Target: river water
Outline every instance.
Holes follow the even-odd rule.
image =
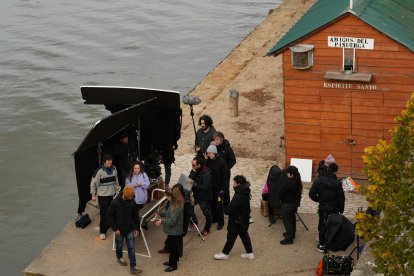
[[[20,275],[22,271],[75,215],[78,203],[73,160],[72,154],[94,123],[107,114],[103,107],[84,105],[81,99],[80,85],[133,86],[177,90],[186,95],[210,71],[249,33],[266,17],[269,10],[278,6],[282,0],[172,0],[168,1],[152,0],[126,0],[122,1],[94,0],[73,1],[53,0],[2,0],[0,6],[0,167],[2,174],[0,200],[0,275]]]

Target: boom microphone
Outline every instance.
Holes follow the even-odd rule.
[[[191,106],[194,105],[198,105],[201,101],[199,97],[197,96],[185,95],[183,98],[183,103]]]

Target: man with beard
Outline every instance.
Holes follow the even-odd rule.
[[[230,201],[230,195],[229,188],[231,175],[231,171],[232,167],[236,164],[236,158],[233,150],[230,145],[230,143],[224,136],[223,132],[217,132],[213,135],[214,143],[217,148],[218,154],[221,159],[223,159],[226,166],[226,172],[223,184],[224,184],[223,189],[223,207],[226,207]]]
[[[190,173],[189,177],[194,181],[192,185],[192,189],[196,202],[199,206],[204,215],[206,220],[204,228],[201,234],[205,235],[209,234],[212,222],[211,213],[212,189],[212,176],[210,171],[208,167],[204,163],[204,159],[199,157],[195,157],[192,161],[192,169]],[[194,214],[193,221],[198,221]]]
[[[212,144],[207,149],[205,155],[207,159],[206,165],[210,169],[212,176],[213,198],[211,203],[212,217],[212,221],[213,223],[217,222],[217,230],[222,230],[224,223],[223,202],[223,198],[225,186],[224,181],[225,181],[227,172],[225,162],[218,154],[216,146]]]
[[[213,140],[213,135],[216,131],[214,127],[213,126],[213,122],[211,117],[207,115],[204,115],[199,118],[199,122],[200,128],[197,130],[195,140],[195,149],[197,156],[202,157],[203,157],[203,155],[206,151],[208,147]]]

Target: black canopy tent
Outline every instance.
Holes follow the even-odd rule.
[[[127,129],[136,133],[139,151],[139,159],[144,160],[150,153],[149,148],[154,148],[160,151],[172,147],[180,139],[181,123],[180,93],[175,91],[161,90],[142,88],[123,87],[83,86],[81,89],[83,99],[85,104],[100,104],[105,106],[112,114],[98,121],[92,128],[81,143],[74,154],[75,167],[79,201],[78,209],[78,213],[84,212],[87,202],[91,199],[90,190],[90,182],[93,173],[100,164],[100,148],[109,146],[117,140],[117,134],[122,131]]]

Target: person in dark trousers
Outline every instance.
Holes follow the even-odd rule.
[[[296,213],[301,201],[301,195],[303,190],[301,178],[300,174],[297,167],[293,166],[289,166],[286,170],[286,176],[285,181],[280,190],[279,195],[282,204],[281,207],[281,214],[285,228],[284,239],[280,241],[280,244],[285,245],[292,244],[295,237],[296,229]]]
[[[223,207],[226,207],[230,201],[230,189],[229,191],[230,186],[231,170],[236,163],[236,158],[233,150],[230,145],[230,142],[225,138],[223,133],[217,131],[213,136],[214,144],[216,145],[219,157],[225,161],[226,167],[226,173],[224,181],[223,194]]]
[[[282,186],[286,179],[286,175],[277,165],[273,165],[270,169],[268,175],[266,182],[267,182],[268,192],[268,196],[269,222],[270,224],[274,224],[276,220],[275,221],[275,216],[274,209],[280,210],[281,204],[280,195],[279,197],[280,190]]]
[[[193,209],[191,205],[190,198],[190,191],[183,188],[182,184],[178,183],[172,187],[173,191],[174,189],[178,189],[181,193],[184,199],[183,215],[183,237],[186,236],[190,222],[190,218],[192,215]],[[165,239],[164,246],[164,247],[158,251],[161,254],[165,253],[169,253],[168,245],[168,241],[166,240]],[[179,256],[182,257],[183,255],[183,243],[181,243],[179,247]],[[166,210],[169,206],[169,203],[167,203]]]
[[[320,161],[317,170],[318,174],[318,178],[326,174],[328,166],[332,163],[336,163],[336,161],[332,155],[328,155],[325,159]]]
[[[233,178],[234,182],[233,183],[234,195],[230,203],[224,210],[225,214],[229,215],[227,230],[227,241],[222,251],[214,255],[215,260],[224,260],[228,259],[230,253],[238,236],[240,236],[246,252],[241,254],[241,258],[253,260],[255,257],[254,255],[250,238],[248,231],[250,214],[250,203],[251,195],[250,184],[243,175],[238,175]]]
[[[164,174],[165,176],[164,183],[166,190],[169,186],[169,185],[172,173],[171,170],[171,166],[175,161],[174,151],[179,147],[176,143],[175,145],[174,145],[163,150],[161,150],[160,162],[164,165]]]
[[[225,161],[218,155],[217,149],[215,145],[211,144],[207,149],[205,155],[206,159],[206,166],[210,169],[212,176],[213,200],[211,201],[212,219],[212,223],[217,222],[217,230],[221,230],[224,225],[223,200],[224,193],[225,187],[225,181],[227,172],[226,167]]]
[[[335,163],[330,163],[327,169],[327,173],[316,179],[313,183],[311,188],[309,192],[309,197],[314,201],[319,203],[318,209],[319,217],[318,229],[319,233],[319,242],[316,247],[319,252],[323,253],[325,250],[326,226],[326,222],[330,214],[342,214],[344,210],[345,202],[345,197],[341,182],[337,177],[336,174],[338,170],[338,165]]]
[[[200,128],[197,130],[195,138],[195,147],[196,155],[199,157],[203,157],[203,155],[206,151],[208,147],[213,140],[213,136],[216,131],[214,127],[213,126],[213,121],[211,117],[207,115],[204,115],[199,118],[199,124]]]
[[[125,185],[125,181],[129,174],[130,169],[132,164],[137,160],[138,154],[138,147],[137,142],[132,139],[129,139],[128,132],[125,131],[121,133],[119,138],[119,142],[114,144],[110,151],[114,157],[114,164],[118,169],[120,185],[122,189]]]
[[[156,226],[164,225],[164,231],[167,235],[167,241],[169,252],[169,261],[162,263],[168,267],[164,271],[169,272],[177,270],[177,264],[179,260],[179,249],[182,243],[183,235],[183,224],[184,214],[183,216],[184,199],[179,189],[176,188],[171,190],[167,190],[166,193],[170,206],[166,209],[160,212],[159,215],[160,218],[156,221]]]
[[[123,240],[125,239],[128,250],[128,256],[130,264],[130,272],[133,274],[141,273],[143,271],[136,267],[135,244],[135,236],[138,236],[139,232],[139,216],[137,216],[137,206],[134,200],[134,189],[130,186],[126,186],[123,191],[122,195],[118,195],[111,203],[108,210],[107,218],[112,230],[113,230],[115,237],[115,241],[116,255],[118,263],[123,266],[127,266],[127,262],[123,259]]]
[[[211,207],[211,202],[213,197],[212,184],[212,177],[211,172],[205,164],[205,160],[199,157],[195,157],[192,161],[192,169],[188,177],[194,181],[191,188],[196,201],[196,205],[199,205],[206,220],[204,228],[201,233],[205,236],[209,234],[212,222]],[[197,223],[198,220],[194,212],[193,221]]]
[[[99,225],[100,229],[100,239],[105,241],[106,237],[106,233],[110,226],[109,225],[107,219],[107,211],[110,204],[114,196],[119,193],[120,189],[117,172],[116,168],[112,164],[113,158],[111,154],[104,154],[103,159],[103,165],[95,171],[92,177],[90,185],[90,192],[92,196],[92,201],[96,201],[98,197],[98,201],[100,213],[100,221]]]

